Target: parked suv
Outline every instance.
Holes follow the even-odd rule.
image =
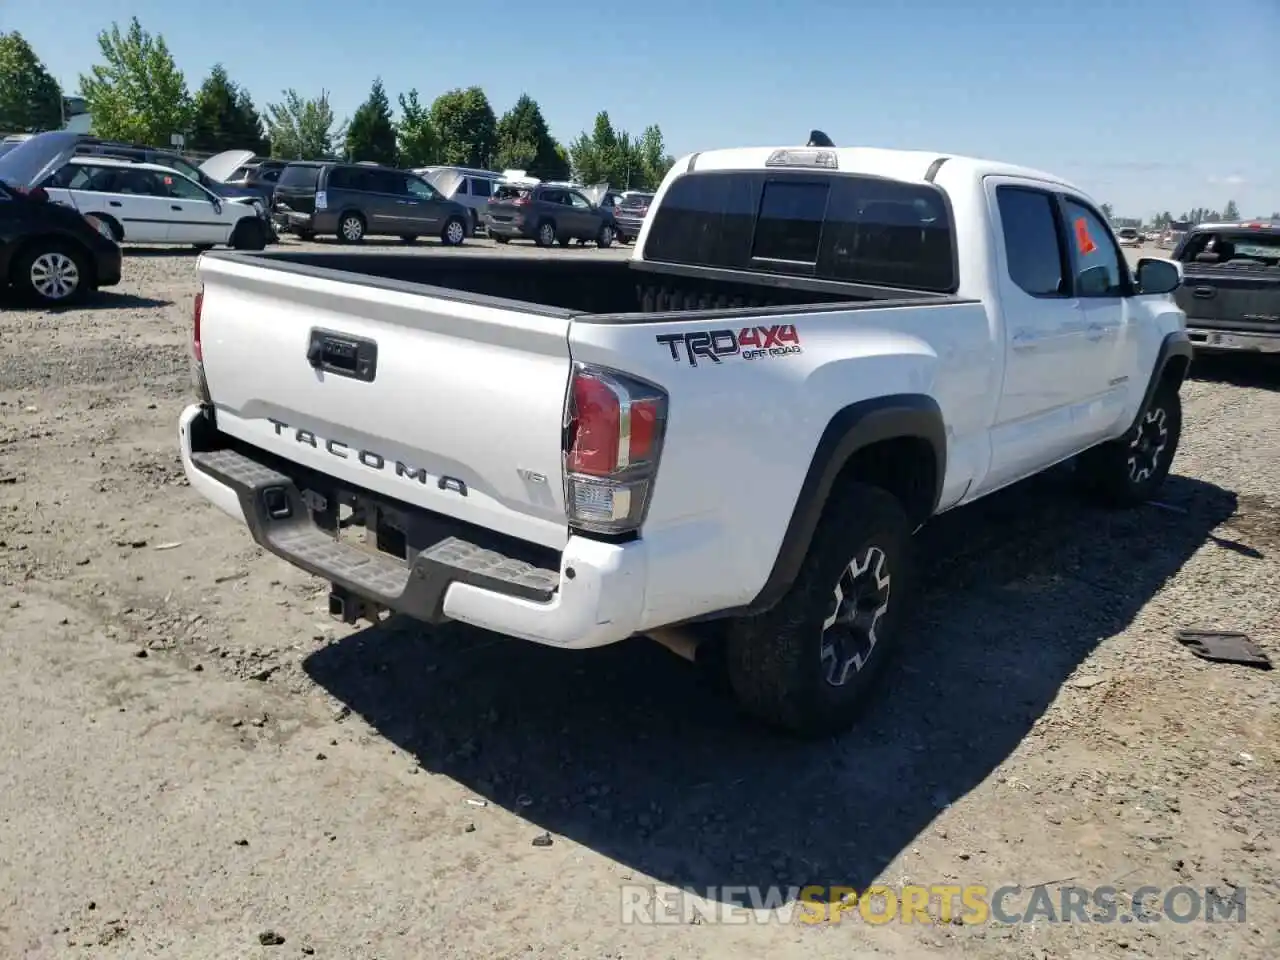
[[[279,160],[265,159],[247,162],[239,167],[227,177],[226,183],[231,186],[253,189],[262,195],[268,210],[272,209],[274,201],[274,188],[282,171],[287,165],[287,161]]]
[[[628,191],[623,194],[614,209],[617,239],[624,244],[634,241],[638,236],[654,196],[652,192]]]
[[[612,211],[593,205],[580,190],[560,185],[501,183],[496,188],[486,210],[484,221],[489,233],[498,244],[505,244],[514,238],[533,239],[539,246],[548,247],[556,243],[566,247],[571,240],[595,241],[602,249],[611,246],[617,232]]]
[[[398,236],[409,243],[424,235],[438,236],[445,245],[457,246],[473,233],[469,211],[460,203],[447,199],[441,192],[414,173],[373,164],[355,164],[324,162],[291,162],[280,175],[275,191],[275,222],[279,231],[293,233],[306,241],[322,234],[334,234],[341,242],[358,243],[370,235]]]

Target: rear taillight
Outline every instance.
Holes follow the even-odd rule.
[[[194,298],[192,328],[192,358],[191,371],[192,387],[197,399],[204,404],[211,404],[212,400],[203,366],[203,361],[201,337],[201,323],[204,291],[202,286]]]
[[[609,370],[576,364],[565,405],[564,456],[566,511],[571,528],[588,532],[618,534],[636,531],[643,523],[659,461],[667,416],[667,394],[659,387]]]

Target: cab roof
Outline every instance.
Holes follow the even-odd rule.
[[[805,147],[792,145],[724,149],[690,154],[676,164],[690,172],[699,171],[739,169],[770,169],[769,158],[782,151],[797,154],[834,154],[835,166],[826,168],[834,172],[859,173],[907,181],[926,181],[932,168],[935,172],[945,166],[949,173],[960,171],[975,178],[990,176],[1006,176],[1035,180],[1059,186],[1087,195],[1079,186],[1056,175],[1033,168],[967,156],[928,151],[886,149],[863,147]]]

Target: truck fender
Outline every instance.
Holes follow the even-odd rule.
[[[936,463],[935,482],[927,516],[916,518],[921,523],[937,509],[946,472],[947,450],[946,429],[940,407],[933,398],[920,394],[898,394],[861,401],[842,408],[830,420],[817,445],[772,570],[765,584],[747,608],[752,611],[768,610],[783,597],[798,575],[837,477],[853,455],[872,444],[892,439],[913,438],[927,440],[933,451]]]
[[[1156,392],[1165,380],[1167,374],[1176,378],[1175,389],[1180,388],[1189,368],[1193,355],[1193,347],[1189,337],[1185,330],[1177,330],[1166,335],[1159,347],[1150,378],[1130,429],[1137,424],[1148,408]]]

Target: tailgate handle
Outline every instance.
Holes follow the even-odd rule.
[[[325,372],[366,382],[372,382],[376,376],[377,354],[377,345],[375,341],[351,336],[328,330],[313,328],[310,333],[310,338],[306,355],[309,365],[318,372]]]
[[[1209,299],[1214,297],[1216,293],[1215,288],[1207,286],[1199,286],[1193,289],[1193,296],[1202,299]]]

